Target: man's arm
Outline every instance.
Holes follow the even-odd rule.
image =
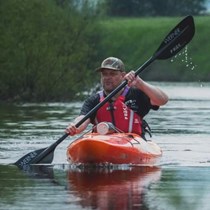
[[[150,99],[150,101],[152,105],[161,106],[167,103],[168,101],[168,96],[160,89],[159,88],[152,85],[148,83],[143,80],[138,76],[135,77],[135,72],[133,71],[131,71],[125,75],[124,80],[125,78],[128,82],[129,87],[130,86],[134,86],[144,92]]]
[[[89,123],[92,123],[93,119],[94,117],[95,119],[95,113],[81,125],[77,128],[75,126],[82,118],[86,116],[86,114],[96,106],[99,101],[99,95],[97,94],[95,94],[90,97],[87,98],[84,103],[81,109],[79,116],[71,123],[69,125],[66,129],[66,133],[67,133],[72,136],[76,134],[80,133],[86,129]]]
[[[77,128],[76,127],[75,125],[85,116],[83,115],[78,116],[72,123],[68,124],[70,125],[66,128],[66,133],[67,133],[72,136],[76,134],[78,134],[85,130],[90,122],[90,119],[88,119]]]

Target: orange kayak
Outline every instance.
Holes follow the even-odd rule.
[[[67,158],[70,163],[81,163],[88,164],[92,163],[96,164],[101,163],[124,164],[154,164],[157,160],[162,154],[161,148],[155,143],[151,141],[146,141],[138,135],[133,133],[116,133],[108,134],[104,135],[96,133],[89,133],[84,135],[70,144],[67,149]]]

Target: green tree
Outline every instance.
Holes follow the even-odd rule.
[[[167,0],[163,1],[151,0],[151,9],[153,12],[153,16],[176,16],[193,15],[198,15],[203,13],[206,9],[205,4],[206,0],[187,0],[183,1],[175,0]]]
[[[205,6],[206,0],[187,0],[183,1],[177,0],[131,0],[128,1],[124,0],[118,1],[120,0],[105,0],[106,10],[108,15],[113,16],[171,16],[190,15],[188,14],[194,15],[198,15],[204,12],[205,12],[206,8]]]
[[[46,1],[40,0],[6,0],[8,1],[1,0],[0,3],[0,67],[0,100],[11,100],[18,99],[46,101],[53,100],[63,100],[74,99],[78,91],[86,90],[90,85],[90,79],[93,75],[92,70],[95,65],[95,59],[97,55],[96,46],[100,37],[98,31],[98,27],[85,4],[78,7],[74,1],[66,0],[50,0]]]

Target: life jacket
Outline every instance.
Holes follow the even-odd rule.
[[[97,111],[95,121],[95,125],[96,125],[101,122],[112,122],[116,128],[124,132],[131,132],[136,133],[140,135],[142,134],[142,120],[140,116],[131,109],[124,103],[125,101],[125,96],[130,88],[127,85],[126,87],[121,95],[113,102],[107,102]],[[100,91],[99,94],[100,98],[100,102],[104,100],[104,98],[103,91]]]

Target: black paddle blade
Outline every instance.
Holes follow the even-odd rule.
[[[195,28],[194,21],[192,16],[187,16],[166,36],[164,40],[159,47],[154,55],[157,59],[167,59],[175,55],[185,46],[190,42],[193,37],[195,33]]]
[[[22,170],[27,170],[29,166],[29,165],[34,163],[34,159],[36,159],[40,154],[44,152],[47,148],[43,148],[43,149],[36,150],[29,153],[25,155],[13,164],[15,165]],[[52,162],[54,154],[52,151],[51,153],[50,153],[43,158],[39,163],[44,164],[48,164]]]

